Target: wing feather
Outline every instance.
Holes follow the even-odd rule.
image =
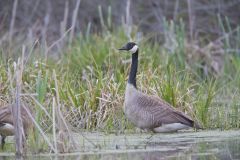
[[[141,111],[142,109],[142,112],[148,113],[150,119],[151,116],[152,120],[152,127],[157,127],[163,124],[177,123],[181,123],[187,125],[191,127],[193,127],[194,123],[194,121],[192,120],[187,116],[183,113],[179,111],[174,108],[169,104],[161,99],[157,97],[150,96],[143,94],[141,94],[137,99],[137,103],[140,108]]]
[[[3,122],[12,123],[11,108],[11,106],[3,106],[5,107],[1,107],[0,110],[0,122]]]

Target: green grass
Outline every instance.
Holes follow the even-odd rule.
[[[40,50],[33,51],[31,58],[26,63],[23,75],[23,92],[27,94],[37,94],[33,97],[52,115],[53,98],[56,97],[56,89],[53,74],[54,69],[57,75],[58,88],[60,103],[63,107],[62,111],[68,122],[77,130],[102,131],[107,133],[128,130],[134,130],[135,128],[129,121],[125,123],[122,109],[123,105],[125,87],[128,74],[130,67],[130,61],[131,55],[126,53],[120,53],[117,49],[128,41],[122,29],[111,33],[107,32],[102,35],[89,35],[86,37],[80,35],[75,40],[71,46],[66,49],[64,54],[57,60],[51,59],[37,58]],[[207,75],[203,75],[201,59],[195,57],[187,58],[191,53],[185,48],[186,40],[185,34],[181,29],[177,28],[174,32],[176,32],[178,47],[171,51],[167,50],[162,46],[157,43],[151,43],[147,41],[140,43],[140,53],[139,68],[137,78],[137,84],[139,89],[146,93],[159,96],[177,108],[183,111],[198,121],[207,129],[220,128],[225,129],[240,128],[240,102],[239,98],[240,72],[240,59],[237,54],[224,53],[223,72],[216,74],[210,68]],[[11,81],[13,73],[13,59],[5,59],[0,62],[0,82],[1,104],[5,104],[11,101]],[[52,126],[52,122],[39,107],[33,99],[26,95],[24,99],[34,107],[36,119],[46,133],[51,133]],[[36,132],[33,137],[34,141],[37,141],[40,135]],[[39,141],[37,149],[45,146],[44,142]],[[34,64],[38,60],[38,66]]]

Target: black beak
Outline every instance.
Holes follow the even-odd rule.
[[[126,46],[121,47],[123,48],[117,49],[120,50],[128,50]]]

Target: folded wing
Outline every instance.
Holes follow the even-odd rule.
[[[146,95],[144,94],[143,94],[137,98],[137,101],[138,105],[142,111],[143,112],[150,116],[148,117],[152,119],[152,127],[158,127],[162,125],[163,124],[180,123],[186,125],[190,127],[194,127],[194,121],[182,112],[178,111],[169,104],[160,99],[161,98]]]

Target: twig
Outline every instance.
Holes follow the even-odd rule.
[[[192,9],[191,0],[188,0],[187,2],[188,6],[188,10],[189,22],[190,36],[192,42],[193,40],[193,33],[194,21],[194,17]]]
[[[61,33],[61,37],[65,34],[67,26],[67,22],[69,10],[69,1],[66,1],[65,4],[64,15],[63,20],[60,25],[60,33],[61,31],[60,35]],[[63,42],[59,45],[61,45],[62,48],[64,43],[65,42]]]
[[[12,12],[12,16],[10,25],[9,34],[9,41],[11,44],[12,38],[14,27],[15,21],[16,13],[18,2],[18,0],[14,0],[13,8]]]
[[[22,53],[22,58],[23,59],[19,58],[16,66],[16,73],[15,71],[16,77],[16,82],[15,105],[12,106],[13,122],[14,125],[15,139],[16,155],[22,155],[23,153],[23,145],[25,141],[25,137],[23,127],[21,113],[21,101],[20,97],[22,81],[23,63],[24,54],[25,50],[25,46],[23,46]]]
[[[53,149],[54,153],[57,153],[56,149],[54,148],[47,136],[46,136],[41,128],[35,120],[32,115],[27,108],[23,102],[22,106],[25,110],[28,115],[36,127],[39,131],[40,133],[43,137],[46,142],[51,149],[52,151]]]
[[[56,151],[57,154],[58,152],[57,145],[56,130],[56,119],[55,114],[56,116],[55,112],[56,114],[56,102],[54,97],[53,96],[52,114],[53,122],[52,120],[53,124],[53,130],[52,128],[53,132],[53,136],[54,144]]]
[[[52,118],[48,112],[45,108],[46,107],[43,107],[41,103],[35,98],[34,99],[33,95],[29,94],[30,95],[22,95],[25,96],[30,96],[35,102],[45,113],[48,117],[48,119],[49,117],[51,121],[52,119]]]
[[[164,21],[163,17],[163,13],[161,12],[163,12],[161,7],[159,1],[156,1],[152,0],[153,9],[152,9],[155,16],[157,20],[159,25],[162,25]]]
[[[69,38],[69,43],[71,44],[73,39],[74,31],[76,23],[77,16],[80,4],[81,0],[77,0],[77,3],[75,8],[73,12],[72,21],[71,29],[72,27]]]
[[[60,103],[60,99],[58,90],[58,86],[57,82],[56,73],[54,69],[53,71],[53,75],[55,83],[56,101],[57,99],[57,112],[60,124],[62,124],[64,125],[59,127],[64,128],[64,130],[67,130],[67,133],[71,141],[72,147],[75,148],[76,148],[76,145],[74,140],[71,134],[71,132],[62,114],[60,107],[61,106]]]
[[[98,9],[100,21],[100,23],[103,29],[107,29],[106,28],[104,21],[102,10],[101,4],[100,6],[99,4]]]
[[[222,36],[210,43],[215,43],[220,42],[231,35],[239,29],[239,26],[237,27],[233,30],[230,32],[226,33]],[[207,45],[202,49],[204,50],[208,47],[210,46],[208,45]]]
[[[175,2],[173,17],[175,17],[172,19],[176,20],[179,7],[179,0],[176,0],[176,4]]]
[[[53,43],[52,44],[51,46],[47,48],[45,54],[47,54],[53,47],[59,43],[66,37],[67,33],[71,31],[72,29],[72,27],[70,28],[57,40]]]
[[[132,24],[130,12],[130,7],[131,3],[130,0],[127,0],[126,11],[126,19],[125,32],[130,41],[132,41],[131,35],[132,29]]]

